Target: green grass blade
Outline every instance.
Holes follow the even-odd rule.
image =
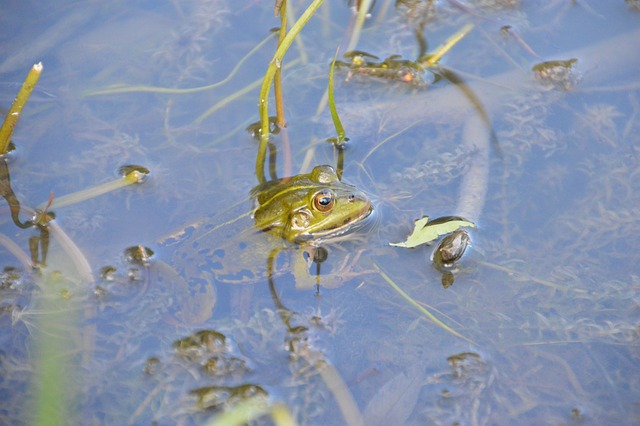
[[[399,293],[402,297],[423,314],[431,321],[439,327],[455,336],[473,344],[477,344],[474,341],[464,336],[447,325],[440,320],[434,315],[407,294],[374,262],[374,267],[378,270],[383,279],[389,283],[395,291]]]

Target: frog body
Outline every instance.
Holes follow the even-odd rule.
[[[333,168],[325,165],[315,167],[311,173],[273,181],[258,186],[251,191],[257,205],[253,215],[257,229],[277,235],[290,242],[301,242],[328,236],[332,236],[345,232],[353,224],[367,217],[372,210],[371,203],[366,195],[351,185],[343,183],[339,180]]]
[[[203,279],[209,283],[214,277],[217,282],[238,283],[251,283],[263,280],[267,275],[267,259],[273,253],[286,248],[290,255],[301,254],[308,242],[321,240],[341,234],[367,217],[372,211],[371,203],[366,195],[353,186],[340,181],[331,166],[317,166],[309,173],[272,181],[256,186],[251,192],[254,203],[251,215],[245,214],[222,225],[208,221],[186,228],[179,237],[171,240],[177,247],[172,257],[172,263],[188,280]],[[289,269],[288,256],[277,256],[272,273]]]

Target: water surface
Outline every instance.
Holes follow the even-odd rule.
[[[69,418],[75,424],[200,424],[241,400],[228,389],[235,387],[266,401],[285,404],[300,424],[346,424],[336,383],[349,390],[355,404],[345,412],[367,424],[630,424],[640,420],[639,307],[640,168],[638,52],[640,14],[633,2],[519,2],[497,1],[437,2],[427,20],[428,2],[417,2],[417,10],[378,1],[357,48],[383,58],[396,54],[414,60],[420,50],[414,33],[422,15],[430,52],[469,21],[477,27],[441,61],[468,82],[488,112],[498,143],[489,146],[488,180],[472,233],[473,246],[454,271],[455,284],[443,289],[440,273],[430,263],[431,247],[408,251],[387,246],[406,237],[417,217],[459,214],[462,181],[479,155],[463,129],[478,114],[457,88],[443,80],[424,90],[339,74],[336,95],[350,141],[345,153],[344,180],[366,190],[376,205],[374,224],[360,231],[357,240],[330,247],[329,258],[321,267],[319,292],[287,268],[273,279],[277,303],[265,277],[252,284],[227,284],[214,277],[192,279],[202,257],[185,242],[167,243],[169,236],[228,221],[250,210],[249,192],[257,182],[253,171],[257,144],[243,128],[258,120],[258,86],[275,48],[275,38],[251,55],[227,83],[208,91],[186,94],[139,92],[91,95],[114,84],[191,88],[219,82],[278,24],[271,2],[208,0],[179,4],[175,2],[63,2],[45,9],[30,2],[10,2],[1,18],[0,104],[6,111],[30,65],[42,60],[45,71],[13,137],[18,150],[9,165],[12,188],[23,206],[36,207],[47,200],[115,179],[122,164],[142,164],[153,171],[146,183],[54,211],[58,222],[90,263],[95,281],[83,282],[56,241],[50,245],[46,271],[60,270],[68,281],[51,285],[53,297],[7,249],[0,255],[5,269],[1,286],[0,413],[12,425],[31,421],[40,368],[38,335],[52,334],[65,344],[58,352],[60,365],[68,365],[67,380],[59,385],[69,397]],[[347,31],[352,14],[343,2],[327,1],[287,54],[283,81],[293,173],[321,164],[336,165],[336,152],[323,139],[333,136],[328,111],[315,115],[327,83],[328,64]],[[544,61],[578,59],[566,79],[553,83],[536,80],[531,67]],[[4,203],[1,232],[26,252],[37,230],[16,228]],[[392,289],[381,272],[464,339],[437,325]],[[124,249],[141,244],[157,252],[148,266],[127,261]],[[225,334],[224,346],[210,333],[203,348],[182,340],[202,329]],[[252,226],[247,216],[220,234],[222,240]],[[264,273],[269,252],[257,249],[253,265]],[[290,246],[276,261],[281,266],[302,253]],[[280,314],[284,305],[293,314],[288,325],[307,328],[292,334]],[[212,237],[202,243],[213,250],[225,243]],[[278,149],[278,175],[284,175],[283,148]],[[255,234],[246,244],[258,246],[268,236]],[[306,4],[291,1],[297,17]],[[116,268],[113,274],[100,273],[108,265]]]

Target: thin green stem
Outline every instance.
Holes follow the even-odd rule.
[[[475,25],[467,23],[469,24],[464,25],[463,28],[450,37],[433,53],[428,55],[428,57],[420,64],[424,67],[427,68],[435,65],[444,55],[473,29]]]
[[[134,171],[127,175],[117,179],[89,188],[70,194],[59,197],[55,199],[49,208],[54,209],[64,207],[97,197],[130,185],[140,183],[142,180],[139,172]],[[43,203],[37,208],[44,209],[46,203]]]
[[[223,80],[210,85],[185,89],[158,87],[154,86],[138,85],[133,86],[122,84],[113,85],[101,89],[85,91],[84,95],[88,96],[107,95],[125,93],[143,93],[141,92],[164,94],[190,94],[215,89],[225,84],[231,80],[246,61],[263,46],[274,37],[274,32],[260,42],[243,57]]]
[[[267,147],[269,139],[269,123],[268,100],[271,84],[273,80],[277,69],[281,67],[281,63],[284,55],[302,29],[320,6],[324,0],[314,0],[292,27],[282,41],[268,67],[264,77],[260,93],[259,104],[259,108],[261,124],[261,137],[256,162],[256,175],[259,182],[262,183],[266,182],[264,171],[264,164]]]
[[[274,78],[274,93],[276,109],[276,125],[283,129],[286,125],[286,121],[284,113],[284,104],[282,88],[281,74],[282,68],[278,66]],[[282,3],[280,7],[280,14],[281,24],[279,34],[278,45],[280,45],[286,36],[287,28],[287,15],[286,10],[287,4],[287,0],[282,0]]]
[[[329,107],[334,126],[337,134],[336,146],[341,145],[345,141],[346,137],[345,131],[338,114],[335,103],[334,92],[334,73],[335,65],[339,49],[337,49],[330,67],[329,79],[328,84],[328,95]]]
[[[194,122],[195,125],[199,125],[207,118],[212,115],[219,110],[230,103],[238,99],[260,85],[263,80],[259,79],[241,89],[235,92],[221,100],[217,103],[212,106],[198,117],[196,119]],[[282,68],[285,70],[300,63],[300,59],[298,58],[288,63]]]
[[[461,334],[445,324],[429,311],[417,302],[401,289],[379,266],[374,263],[375,268],[386,282],[391,285],[393,289],[403,297],[408,302],[422,313],[430,320],[441,328],[457,337],[458,337],[470,343],[475,344],[475,342]]]
[[[363,0],[360,5],[358,9],[355,22],[348,46],[346,51],[351,51],[355,49],[358,43],[362,29],[364,25],[365,20],[371,5],[372,0]]]

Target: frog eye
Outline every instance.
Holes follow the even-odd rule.
[[[321,212],[325,212],[330,211],[333,207],[335,203],[335,199],[333,194],[330,190],[326,189],[315,194],[313,200],[313,207],[317,210]]]

